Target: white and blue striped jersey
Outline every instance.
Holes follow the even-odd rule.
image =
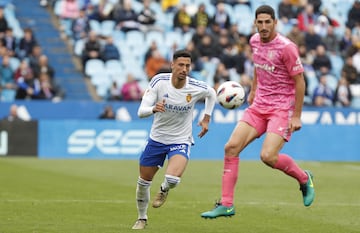
[[[185,143],[190,145],[194,143],[192,132],[193,110],[197,101],[205,99],[205,114],[211,115],[216,101],[216,95],[215,90],[204,82],[188,77],[187,78],[185,86],[180,89],[176,89],[171,82],[172,73],[162,73],[153,77],[142,99],[138,112],[138,117],[146,117],[152,115],[152,110],[157,102],[165,100],[165,112],[158,112],[154,114],[153,124],[151,128],[150,137],[153,140],[167,145]]]

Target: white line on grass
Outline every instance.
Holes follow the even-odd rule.
[[[10,199],[6,200],[0,200],[0,203],[12,202],[15,203],[28,203],[26,202],[33,203],[67,203],[105,203],[120,204],[129,203],[131,202],[127,200],[82,200],[78,199],[68,200],[59,200],[61,199],[53,200],[35,200],[27,199],[29,200],[23,199]],[[274,202],[270,203],[262,202],[254,202],[248,201],[250,202],[236,202],[237,205],[267,205],[272,206],[276,205],[287,206],[294,206],[299,205],[298,203],[282,202]],[[360,203],[338,203],[340,202],[334,203],[318,202],[314,205],[319,206],[342,206],[359,207]],[[200,202],[196,201],[198,202],[175,202],[178,203],[188,203],[197,204],[206,203],[204,202]],[[131,201],[132,204],[134,202],[132,201]]]

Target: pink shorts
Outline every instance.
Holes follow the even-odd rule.
[[[293,113],[293,110],[282,110],[276,109],[264,112],[257,108],[251,106],[246,109],[243,116],[241,120],[247,123],[256,129],[258,133],[258,137],[262,136],[265,132],[269,132],[277,134],[281,136],[284,140],[289,141],[291,137],[291,133],[289,129],[289,122]]]

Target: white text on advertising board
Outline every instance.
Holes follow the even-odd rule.
[[[101,153],[108,154],[125,154],[129,155],[134,154],[139,154],[142,150],[147,140],[148,134],[147,130],[130,130],[108,129],[103,130],[98,132],[94,129],[78,129],[71,134],[68,139],[68,153],[73,154],[85,154],[89,152],[94,149],[98,149]]]

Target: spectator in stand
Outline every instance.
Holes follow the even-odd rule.
[[[360,84],[360,75],[357,74],[357,70],[356,69],[353,65],[353,59],[350,55],[349,57],[345,58],[345,63],[342,68],[341,72],[341,76],[346,79],[349,84]]]
[[[230,81],[230,74],[228,69],[226,69],[225,65],[223,63],[219,62],[217,65],[217,66],[213,79],[214,86],[213,87],[215,90],[216,91],[221,84],[227,81]]]
[[[194,28],[198,28],[196,27],[201,26],[207,28],[209,27],[211,19],[206,11],[206,7],[204,3],[202,3],[198,6],[198,10],[197,11],[192,18],[192,27]]]
[[[138,16],[138,21],[140,24],[140,30],[146,33],[146,32],[154,30],[157,31],[162,31],[164,30],[156,25],[155,25],[157,18],[156,20],[156,15],[155,11],[150,8],[151,0],[143,0],[143,8],[140,12]]]
[[[142,97],[143,93],[143,91],[140,86],[133,74],[129,73],[128,72],[126,82],[122,85],[121,92],[122,100],[127,101],[140,101]]]
[[[239,68],[239,71],[240,69],[242,74],[244,72],[243,68],[243,64],[245,60],[244,56],[239,56],[238,48],[237,48],[235,44],[229,43],[228,43],[225,48],[223,48],[221,53],[218,56],[221,62],[222,63],[223,63],[226,69]],[[237,67],[238,63],[240,65]]]
[[[157,49],[153,51],[152,51],[151,55],[148,59],[145,64],[145,71],[149,80],[154,76],[162,69],[169,66],[169,62],[165,59],[158,49]]]
[[[179,5],[180,1],[181,0],[163,0],[159,1],[161,2],[161,7],[164,13],[165,11],[165,13],[176,12],[177,10],[177,6]]]
[[[322,39],[323,38],[327,36],[329,26],[331,26],[327,17],[323,15],[320,15],[317,19],[314,25],[314,29],[315,33],[319,35]]]
[[[99,115],[98,119],[115,119],[115,114],[112,106],[110,105],[106,105],[104,108],[103,112]]]
[[[7,28],[9,29],[6,29],[4,36],[2,39],[2,41],[3,45],[7,48],[8,54],[9,55],[13,57],[18,57],[17,52],[17,40],[14,35],[13,32],[12,28]]]
[[[144,64],[146,64],[146,63],[151,56],[152,56],[152,52],[156,50],[159,50],[158,46],[156,42],[157,41],[152,41],[149,47],[145,53],[144,58]]]
[[[245,91],[246,95],[247,94],[250,92],[251,86],[253,82],[254,72],[255,68],[254,67],[253,59],[251,50],[250,45],[247,45],[244,50],[243,52],[245,57],[244,65],[244,72],[242,73],[238,71],[238,72],[240,75],[240,84],[244,87]]]
[[[347,55],[348,50],[352,45],[352,32],[350,28],[345,28],[345,30],[344,34],[341,38],[339,43],[339,47],[340,51],[342,57],[347,57],[346,53]]]
[[[315,54],[316,49],[320,44],[321,46],[322,42],[321,37],[317,34],[316,33],[314,29],[314,25],[312,24],[311,23],[308,27],[307,31],[305,34],[305,43],[307,51],[312,54]]]
[[[352,30],[352,36],[358,39],[359,41],[360,39],[360,22],[356,22],[355,25]]]
[[[82,64],[84,69],[85,67],[86,62],[90,59],[101,59],[101,50],[102,48],[99,37],[95,31],[90,31],[89,36],[86,42],[85,43],[82,55]]]
[[[40,77],[41,72],[42,73],[47,73],[50,79],[54,79],[55,77],[55,71],[53,67],[49,64],[49,61],[47,55],[43,54],[39,56],[38,63],[33,68],[34,73],[35,77]]]
[[[352,57],[353,61],[353,66],[356,68],[358,76],[360,75],[360,40],[355,43],[356,52],[355,52]]]
[[[34,99],[47,100],[51,100],[56,101],[54,100],[59,100],[59,97],[57,96],[57,92],[56,88],[52,85],[49,75],[46,73],[41,73],[38,79],[39,79],[40,89],[39,93],[35,96],[33,97]]]
[[[291,0],[283,0],[279,3],[278,8],[278,17],[281,22],[285,25],[289,24],[293,24],[293,23],[297,18],[297,13],[298,15],[297,8],[292,5]]]
[[[307,32],[308,30],[309,25],[314,25],[316,21],[316,16],[314,12],[314,8],[313,5],[309,4],[307,4],[303,10],[299,13],[297,17],[299,29],[304,32]]]
[[[295,23],[292,28],[290,32],[287,34],[287,38],[288,38],[292,41],[298,46],[300,45],[304,45],[305,43],[305,34],[301,31],[300,31],[297,23]]]
[[[96,13],[97,11],[97,18],[99,22],[101,22],[107,20],[112,20],[114,10],[115,6],[114,1],[106,0],[100,0],[97,6]]]
[[[192,19],[191,15],[187,13],[186,8],[186,4],[182,4],[178,10],[175,14],[173,20],[173,24],[174,30],[177,30],[183,33],[190,32],[192,29]]]
[[[16,85],[17,86],[14,79],[14,73],[10,66],[9,61],[10,63],[10,57],[6,55],[6,56],[3,57],[1,66],[0,67],[0,75],[1,85],[0,90],[3,89],[1,90],[7,89],[12,90],[16,89]]]
[[[9,27],[8,21],[7,20],[4,14],[4,7],[0,7],[0,38],[2,38],[4,36],[5,32]]]
[[[22,59],[24,60],[21,60],[19,67],[15,70],[14,75],[14,80],[17,84],[18,79],[21,77],[23,77],[27,75],[31,72],[33,72],[29,65],[29,63],[27,59]]]
[[[110,36],[106,38],[106,42],[101,51],[101,56],[103,61],[105,62],[111,60],[120,60],[121,58],[120,53],[118,49],[114,44],[113,37]]]
[[[112,101],[117,101],[121,100],[121,88],[119,87],[117,82],[115,81],[113,81],[109,91],[109,100]]]
[[[306,46],[303,44],[302,46],[300,43],[299,48],[299,52],[300,58],[304,68],[306,74],[307,70],[308,71],[314,72],[314,67],[313,69],[312,65],[314,58],[314,54],[309,53],[307,50]]]
[[[79,17],[74,20],[73,21],[71,27],[72,35],[73,39],[76,43],[77,40],[83,39],[87,37],[90,30],[90,25],[88,17],[87,17],[85,9],[81,9],[79,12]]]
[[[332,106],[333,101],[334,97],[334,92],[327,84],[327,76],[325,75],[321,75],[319,79],[319,83],[317,87],[315,89],[313,95],[313,99],[312,99],[314,107],[315,106]]]
[[[35,37],[31,28],[25,28],[24,31],[24,36],[20,39],[19,44],[19,50],[18,55],[20,59],[27,58],[30,56],[32,52],[34,47],[38,44],[36,39],[35,38]]]
[[[24,120],[18,115],[18,106],[16,104],[12,104],[10,107],[8,116],[7,116],[1,120],[6,120],[11,122],[22,121]]]
[[[30,66],[33,71],[36,67],[37,67],[39,63],[39,59],[40,57],[43,53],[42,54],[42,49],[40,45],[35,45],[33,48],[31,53],[27,59],[28,59],[29,63]]]
[[[316,53],[312,65],[317,75],[317,76],[330,74],[332,69],[332,66],[331,61],[328,55],[327,55],[325,47],[323,45],[319,45],[316,49]]]
[[[201,25],[200,25],[198,26],[197,26],[195,31],[192,36],[191,41],[194,43],[195,47],[198,47],[201,43],[203,37],[208,34],[207,32],[207,28],[205,26]]]
[[[349,107],[351,104],[352,99],[352,95],[350,87],[345,77],[341,77],[336,88],[334,95],[334,106],[345,107]]]
[[[215,24],[219,26],[221,28],[219,29],[224,29],[229,30],[231,26],[231,23],[229,14],[226,12],[224,3],[220,1],[216,4],[216,8],[215,13],[212,19],[212,24]]]
[[[199,51],[201,59],[204,62],[208,62],[214,60],[212,59],[218,60],[217,58],[220,53],[221,53],[220,48],[215,42],[214,44],[214,40],[210,35],[206,34],[202,39],[201,42],[197,47],[197,48]]]
[[[195,46],[193,41],[189,41],[189,43],[187,44],[185,49],[191,54],[192,62],[192,67],[191,71],[201,71],[203,68],[203,64],[200,58],[200,54],[198,50]]]
[[[117,9],[116,13],[114,10],[114,19],[117,25],[116,28],[126,33],[127,32],[133,30],[140,30],[140,25],[138,21],[138,14],[132,9],[131,0],[124,0],[122,8],[118,9]]]
[[[79,4],[77,0],[63,0],[62,3],[62,7],[60,13],[60,17],[61,19],[68,20],[72,21],[79,17],[80,7],[79,9]]]
[[[340,50],[339,47],[340,42],[337,35],[335,35],[334,28],[333,26],[330,26],[328,27],[327,36],[322,38],[322,43],[325,47],[327,51],[331,52],[332,54],[339,55]]]
[[[18,86],[15,98],[18,99],[27,99],[27,100],[36,98],[36,97],[39,93],[41,89],[40,87],[40,83],[38,79],[34,78],[34,76],[32,72],[29,73],[21,77],[17,80],[17,86]]]
[[[311,4],[313,7],[315,15],[319,15],[321,12],[321,10],[322,0],[307,0],[307,4]]]
[[[357,22],[360,22],[360,0],[355,0],[352,6],[348,12],[347,20],[346,25],[348,27],[351,29],[354,27]]]
[[[55,69],[49,63],[48,57],[44,54],[41,54],[38,60],[38,64],[34,67],[32,68],[34,75],[34,77],[40,81],[40,85],[41,85],[41,81],[40,76],[44,79],[48,79],[50,83],[49,89],[51,86],[51,88],[54,92],[55,95],[51,99],[55,98],[56,100],[63,97],[65,95],[64,91],[59,84],[57,79],[55,77]],[[43,77],[42,73],[43,74],[46,74],[46,77]]]

